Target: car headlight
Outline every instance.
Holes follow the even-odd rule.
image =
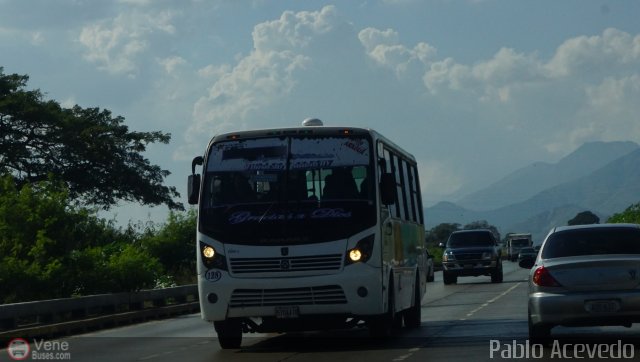
[[[493,259],[493,253],[489,252],[483,252],[482,257],[483,260],[489,260]]]
[[[455,261],[456,260],[454,255],[453,252],[452,252],[448,251],[450,252],[445,252],[443,255],[442,261],[445,262]]]

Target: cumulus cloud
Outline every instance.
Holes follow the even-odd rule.
[[[285,11],[279,19],[273,21],[269,21],[256,25],[252,33],[255,50],[259,52],[264,51],[284,51],[308,46],[312,39],[321,34],[327,33],[331,31],[336,20],[336,8],[333,6],[327,6],[316,12],[303,11],[296,13],[289,11]]]
[[[247,128],[247,123],[252,116],[267,108],[273,103],[288,96],[297,84],[296,74],[301,72],[312,62],[313,42],[332,32],[338,19],[335,7],[327,6],[318,11],[312,12],[304,11],[295,13],[286,10],[279,19],[257,24],[252,31],[253,47],[251,53],[241,58],[236,65],[209,65],[197,71],[201,76],[211,77],[214,82],[209,88],[207,95],[202,97],[195,103],[193,115],[194,120],[186,133],[185,138],[188,144],[203,144],[203,135],[210,135],[228,131]],[[176,153],[175,158],[189,157],[193,152],[184,146]]]
[[[376,64],[392,69],[399,76],[409,73],[414,66],[421,70],[430,63],[432,58],[436,56],[436,49],[427,43],[421,42],[412,48],[407,47],[399,43],[399,36],[397,32],[391,29],[387,29],[383,31],[373,28],[365,28],[358,35],[359,40],[364,47],[367,54]]]
[[[121,74],[134,75],[138,68],[137,62],[139,58],[149,47],[149,37],[154,34],[171,34],[175,33],[175,27],[171,24],[172,16],[171,12],[143,13],[134,11],[121,14],[111,20],[104,20],[86,26],[82,29],[78,40],[85,48],[84,58],[89,62],[97,64],[98,68],[113,74]]]

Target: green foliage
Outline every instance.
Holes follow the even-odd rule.
[[[166,204],[172,209],[182,209],[182,205],[172,199],[180,195],[174,187],[163,186],[163,181],[170,173],[151,163],[141,155],[148,145],[156,142],[168,143],[171,135],[158,132],[131,132],[124,123],[124,117],[113,117],[110,111],[96,108],[82,108],[77,105],[69,109],[61,107],[59,103],[45,99],[40,90],[25,90],[28,76],[15,74],[5,75],[0,67],[0,167],[0,174],[12,174],[20,186],[46,180],[53,175],[67,185],[71,197],[105,208],[115,205],[118,200],[135,201],[151,205]]]
[[[578,213],[574,218],[568,221],[568,225],[581,225],[594,224],[598,224],[600,221],[599,217],[592,212],[590,211],[585,211]]]
[[[162,267],[159,261],[154,257],[138,242],[139,236],[130,229],[123,231],[96,217],[94,212],[73,206],[66,185],[55,181],[46,181],[25,185],[18,189],[12,176],[6,175],[0,178],[0,303],[68,297],[73,295],[118,292],[153,287],[162,274]]]
[[[630,206],[621,213],[617,213],[611,216],[607,221],[609,223],[633,223],[640,224],[640,203],[637,203]]]
[[[158,259],[166,271],[168,275],[172,276],[177,284],[195,283],[196,268],[195,263],[196,258],[195,254],[196,246],[195,242],[196,220],[197,213],[195,209],[190,209],[184,213],[170,212],[167,222],[158,230],[153,230],[149,231],[142,238],[141,243],[152,255]]]

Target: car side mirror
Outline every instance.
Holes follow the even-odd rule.
[[[535,259],[531,258],[526,258],[519,261],[519,265],[521,268],[530,269],[535,265]]]
[[[440,248],[445,248],[445,243],[440,242],[438,245]]]
[[[381,196],[381,200],[382,204],[387,205],[391,205],[395,203],[396,187],[394,175],[391,173],[383,173],[381,176],[380,186]]]

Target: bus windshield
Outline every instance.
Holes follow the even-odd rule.
[[[371,141],[364,137],[306,137],[283,137],[231,140],[213,144],[208,155],[201,204],[200,231],[223,242],[257,245],[301,244],[334,240],[347,237],[376,223],[374,188],[372,170]]]

